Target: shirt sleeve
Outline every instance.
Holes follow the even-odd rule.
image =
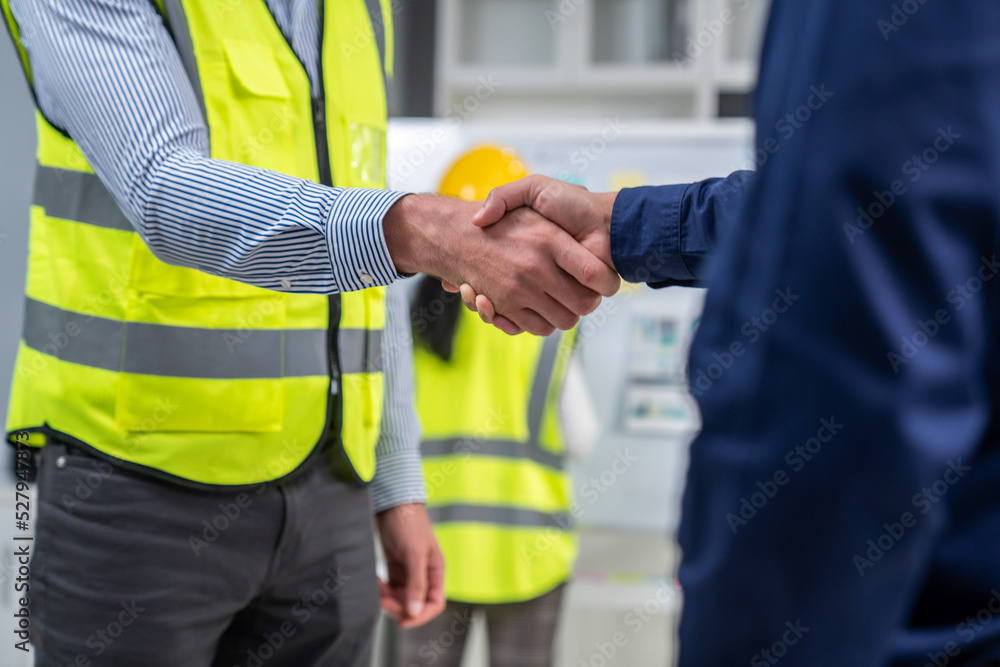
[[[412,338],[409,323],[409,314],[403,283],[398,283],[387,290],[387,309],[382,351],[382,364],[386,387],[381,431],[376,450],[377,466],[372,485],[373,506],[376,513],[402,504],[426,502],[427,494],[420,455],[421,430],[414,403],[413,362]]]
[[[738,171],[725,178],[716,178],[689,184],[654,186],[623,189],[615,200],[611,223],[611,253],[616,269],[627,282],[647,282],[655,288],[673,285],[701,287],[705,284],[706,264],[720,237],[733,227],[743,208],[745,197],[753,178],[753,171]]]
[[[334,293],[387,284],[398,277],[385,244],[381,219],[402,193],[363,189],[330,188],[275,172],[210,158],[209,133],[173,42],[149,0],[12,0],[11,4],[31,66],[33,84],[40,109],[49,121],[68,134],[79,146],[99,179],[151,250],[163,261],[275,290],[308,293]]]

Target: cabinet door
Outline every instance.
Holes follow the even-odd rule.
[[[458,8],[459,14],[458,57],[461,65],[479,65],[529,67],[546,67],[554,65],[556,58],[554,17],[558,16],[555,0],[461,0]]]
[[[688,0],[594,0],[594,11],[592,35],[592,51],[594,64],[655,64],[670,60],[680,48],[685,33],[684,26]]]

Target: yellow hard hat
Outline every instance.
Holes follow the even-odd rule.
[[[513,149],[487,144],[472,149],[457,160],[452,166],[443,179],[439,189],[440,194],[464,200],[471,201],[484,199],[492,189],[517,180],[529,174],[524,164]]]

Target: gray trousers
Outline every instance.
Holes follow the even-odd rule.
[[[41,452],[38,483],[38,510],[29,602],[37,667],[78,665],[137,667],[369,667],[378,605],[370,502],[367,490],[334,478],[327,456],[319,457],[305,472],[282,485],[263,485],[242,493],[197,491],[128,471],[59,444],[49,444]]]
[[[553,644],[565,585],[560,585],[551,591],[533,599],[521,602],[501,604],[472,604],[449,600],[443,613],[423,626],[400,631],[398,667],[457,667],[461,664],[470,628],[479,612],[486,623],[490,667],[551,667],[553,659]],[[463,563],[449,563],[449,567],[462,567]],[[464,566],[476,566],[470,562]]]

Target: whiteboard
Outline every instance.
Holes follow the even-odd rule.
[[[752,167],[752,124],[744,119],[711,123],[688,121],[620,121],[613,118],[595,121],[539,122],[486,121],[461,124],[439,119],[392,119],[388,130],[387,167],[390,188],[415,192],[434,192],[453,161],[473,146],[484,142],[501,144],[516,150],[530,171],[581,184],[594,191],[607,191],[624,186],[683,183],[727,174],[734,170]],[[704,291],[677,287],[657,291],[644,287],[624,290],[582,321],[579,337],[585,371],[601,425],[601,438],[588,460],[571,463],[580,526],[585,529],[669,533],[676,532],[690,443],[698,426],[666,433],[638,433],[626,427],[624,415],[630,370],[636,362],[629,354],[636,318],[655,316],[674,318],[689,333],[700,314]]]

